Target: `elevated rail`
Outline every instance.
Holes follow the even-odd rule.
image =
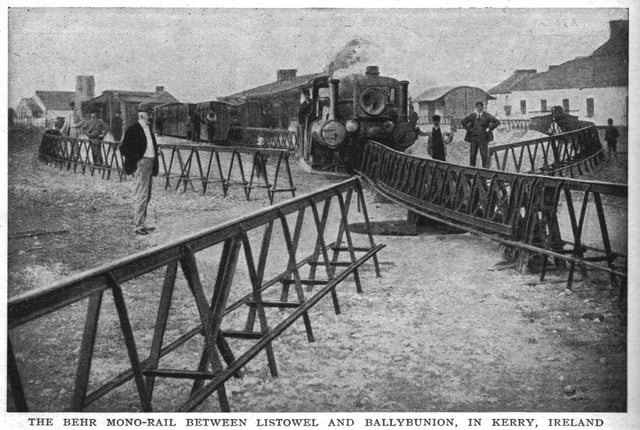
[[[248,201],[254,189],[264,189],[272,204],[277,193],[288,192],[295,198],[295,188],[289,164],[290,151],[286,149],[271,149],[263,147],[232,147],[197,144],[159,144],[160,178],[164,179],[165,189],[181,189],[185,192],[189,189],[205,195],[211,184],[219,184],[225,197],[231,187],[242,187]],[[40,159],[61,169],[84,174],[96,175],[109,180],[113,174],[123,181],[126,177],[123,158],[120,152],[120,143],[94,140],[65,137],[44,133],[39,150]],[[275,162],[275,169],[270,172],[269,161]]]
[[[395,151],[376,142],[370,141],[366,144],[359,173],[383,196],[423,216],[476,233],[485,235],[506,245],[522,250],[520,264],[527,264],[530,257],[536,254],[544,257],[541,279],[545,276],[548,258],[567,261],[570,266],[567,288],[571,288],[576,267],[589,267],[609,273],[612,284],[626,286],[626,250],[613,250],[611,243],[608,219],[615,218],[604,208],[603,199],[627,199],[627,185],[504,172],[456,165],[429,159],[419,158]],[[586,237],[585,226],[589,220],[598,226],[596,238]],[[626,231],[626,217],[617,227]]]
[[[231,127],[228,140],[230,145],[237,146],[253,147],[288,150],[294,154],[298,149],[299,135],[297,131],[293,131],[281,129],[275,129],[252,127]]]
[[[577,130],[524,141],[494,146],[489,148],[489,156],[492,161],[492,168],[500,171],[504,171],[574,177],[590,171],[603,160],[603,149],[598,134],[596,126],[592,124],[582,124],[585,125]]]
[[[367,227],[369,223],[360,181],[353,178],[159,247],[150,249],[93,269],[61,282],[10,298],[8,302],[8,378],[11,389],[10,410],[24,411],[43,408],[47,383],[62,384],[64,371],[47,369],[53,358],[46,354],[53,346],[39,340],[38,333],[57,337],[56,345],[68,346],[74,333],[81,333],[80,347],[73,353],[65,353],[70,363],[77,362],[73,383],[68,402],[56,401],[56,405],[67,403],[67,410],[80,411],[133,379],[139,411],[153,411],[154,387],[167,379],[192,381],[190,393],[178,409],[182,411],[193,410],[212,394],[217,392],[220,409],[227,412],[230,408],[225,387],[226,380],[240,375],[241,369],[261,351],[265,351],[269,370],[274,377],[278,374],[272,342],[297,320],[302,317],[308,341],[315,341],[308,310],[329,294],[336,314],[340,314],[337,292],[339,283],[351,276],[359,293],[363,291],[359,267],[372,258],[376,275],[381,276],[376,254],[385,246],[375,243],[370,231],[364,235],[351,235],[349,224],[353,217],[351,205],[354,194]],[[110,363],[120,362],[128,369],[106,380],[94,381],[95,389],[89,393],[92,365],[101,356],[108,356]],[[127,355],[100,344],[100,333],[109,338],[123,337]],[[86,311],[85,328],[70,329],[71,323],[60,329],[55,321],[78,320],[84,303]],[[118,315],[112,319],[103,304],[105,293],[111,293]],[[49,381],[35,383],[24,376],[34,365]],[[168,324],[174,317],[182,321],[178,335],[169,341]],[[173,368],[159,367],[164,356]],[[181,364],[195,359],[188,370]],[[200,341],[194,356],[193,341]],[[197,312],[185,306],[194,302]],[[151,316],[156,303],[155,324]],[[143,296],[143,301],[135,302],[136,296]],[[107,326],[98,331],[99,322]]]

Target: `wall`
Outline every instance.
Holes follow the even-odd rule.
[[[444,103],[445,107],[444,111],[444,115],[454,117],[452,118],[461,119],[474,111],[476,101],[481,101],[487,106],[487,93],[478,88],[470,87],[460,87],[448,93],[445,97]]]
[[[562,99],[569,99],[570,115],[576,115],[582,120],[593,122],[597,125],[606,125],[608,118],[612,118],[615,125],[628,126],[628,87],[607,87],[605,88],[563,89],[528,91],[515,91],[509,94],[496,94],[497,100],[489,101],[487,111],[499,118],[523,119],[546,114],[541,111],[541,99],[547,100],[547,110],[556,105],[562,106]],[[594,117],[587,117],[587,98],[594,98]],[[525,114],[520,113],[520,100],[526,100],[527,110]],[[504,109],[504,105],[511,105],[511,116],[507,117]]]

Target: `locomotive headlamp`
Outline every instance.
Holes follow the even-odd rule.
[[[377,116],[383,113],[388,103],[387,96],[383,91],[377,88],[366,88],[362,93],[360,100],[360,106],[365,113],[372,116]]]
[[[383,128],[386,133],[391,133],[394,129],[395,126],[393,122],[391,121],[385,121],[383,124]]]
[[[353,133],[358,130],[359,126],[359,125],[357,121],[353,119],[348,119],[350,120],[347,120],[345,125],[347,133]]]

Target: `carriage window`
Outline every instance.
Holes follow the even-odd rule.
[[[526,106],[526,100],[521,100],[520,103],[520,108],[521,114],[525,115],[527,111]]]
[[[391,88],[390,91],[390,103],[395,105],[396,103],[396,90],[395,88]]]
[[[570,108],[569,99],[563,99],[562,102],[563,110],[568,113],[570,110]]]

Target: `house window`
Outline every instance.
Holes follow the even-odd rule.
[[[526,114],[526,100],[521,100],[520,103],[520,109],[522,115]]]
[[[547,110],[547,100],[545,99],[541,99],[540,102],[540,108],[541,112],[546,112]]]
[[[505,105],[504,108],[505,114],[507,117],[511,116],[511,106],[509,105]]]
[[[568,113],[570,110],[570,108],[569,99],[563,99],[562,102],[563,110]]]
[[[592,98],[587,98],[586,101],[586,116],[590,118],[594,117],[594,99]]]

